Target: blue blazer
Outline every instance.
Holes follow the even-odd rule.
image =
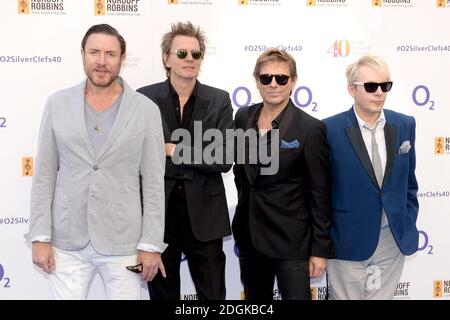
[[[417,196],[418,186],[415,174],[415,118],[388,110],[384,110],[386,121],[384,130],[386,142],[387,161],[383,183],[381,189],[377,184],[375,175],[353,108],[347,111],[328,118],[324,120],[328,130],[328,139],[330,147],[330,156],[332,176],[332,210],[333,220],[331,230],[331,236],[336,249],[336,259],[359,261],[367,260],[374,252],[377,246],[380,232],[382,208],[385,210],[392,233],[399,248],[403,254],[410,255],[417,251],[418,245],[418,232],[416,225],[418,210],[418,203]],[[400,147],[404,141],[409,141],[411,147],[409,151],[404,150],[400,151]]]

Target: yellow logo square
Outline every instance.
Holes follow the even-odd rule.
[[[434,281],[433,292],[433,297],[436,298],[442,297],[443,293],[443,281],[441,280],[436,280]]]
[[[317,294],[317,287],[310,287],[311,291],[311,294],[312,300],[316,300],[318,299]]]
[[[105,15],[105,0],[94,0],[94,15]]]
[[[372,5],[376,7],[382,7],[382,0],[372,0]]]
[[[435,137],[435,155],[443,155],[444,153],[444,137]]]
[[[437,0],[437,6],[438,8],[442,8],[446,7],[446,0]]]
[[[22,176],[24,177],[33,176],[34,172],[33,158],[31,157],[23,157],[22,160]]]
[[[18,0],[18,13],[21,14],[29,14],[29,0]]]

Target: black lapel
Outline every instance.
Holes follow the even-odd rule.
[[[203,121],[205,118],[205,114],[208,108],[209,104],[209,99],[203,95],[203,86],[199,81],[197,84],[197,90],[195,98],[194,110],[192,110],[192,114],[190,122],[188,127],[191,134],[194,132],[194,121],[201,121],[203,125]]]
[[[347,134],[350,140],[355,151],[372,181],[379,188],[376,178],[371,161],[368,154],[367,149],[364,143],[362,135],[358,123],[355,117],[355,121],[353,126],[345,128]]]
[[[173,105],[173,101],[170,93],[169,84],[169,79],[162,84],[162,89],[160,93],[157,97],[157,103],[159,107],[163,117],[169,130],[170,134],[176,129],[178,128],[175,112]]]
[[[293,108],[296,108],[292,102],[290,99],[286,109],[285,113],[282,117],[281,124],[280,122],[279,129],[279,143],[286,135],[290,126],[292,120],[294,116],[294,112],[297,111]]]
[[[257,175],[252,174],[252,168],[250,167],[249,160],[249,154],[250,150],[249,141],[248,139],[244,139],[244,150],[245,154],[244,169],[245,173],[250,184],[252,186]],[[250,129],[254,130],[253,129],[253,122],[255,114],[261,106],[256,106],[252,107],[249,107],[247,114],[247,118],[244,129],[245,132]],[[256,139],[259,139],[258,135]]]
[[[396,126],[388,123],[386,122],[384,129],[386,148],[387,157],[386,166],[385,172],[383,180],[383,186],[385,185],[392,171],[392,169],[395,157],[396,151]]]

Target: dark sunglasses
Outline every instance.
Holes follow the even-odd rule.
[[[142,271],[142,263],[140,264],[130,266],[126,266],[126,269],[132,272],[137,273],[142,273],[143,269]]]
[[[179,59],[184,59],[186,58],[188,54],[188,50],[184,49],[177,49],[174,51]],[[194,60],[199,60],[202,56],[202,51],[198,50],[190,50],[191,55]]]
[[[273,79],[273,77],[275,77],[276,83],[279,85],[283,85],[283,86],[287,84],[289,80],[290,76],[286,75],[279,74],[277,75],[266,74],[263,74],[259,75],[259,80],[262,85],[267,85],[271,83]]]
[[[381,88],[382,92],[389,92],[391,89],[393,84],[394,83],[390,81],[388,82],[377,83],[375,82],[368,82],[364,83],[360,82],[353,82],[354,85],[364,85],[365,91],[369,93],[377,92],[378,86]]]

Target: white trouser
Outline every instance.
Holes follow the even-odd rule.
[[[139,274],[134,273],[126,269],[127,266],[136,264],[137,255],[117,256],[107,256],[97,253],[90,242],[83,250],[71,251],[63,250],[53,247],[53,251],[55,260],[55,271],[49,276],[50,288],[50,298],[58,300],[75,300],[86,299],[90,285],[96,270],[98,271],[103,281],[105,287],[106,299],[111,300],[127,299],[128,300],[140,300],[140,279]]]
[[[388,226],[381,229],[378,245],[374,253],[369,259],[362,261],[352,261],[336,259],[329,259],[327,262],[327,267],[330,295],[330,300],[389,300],[393,299],[396,288],[401,277],[405,261],[405,257],[399,249]]]

